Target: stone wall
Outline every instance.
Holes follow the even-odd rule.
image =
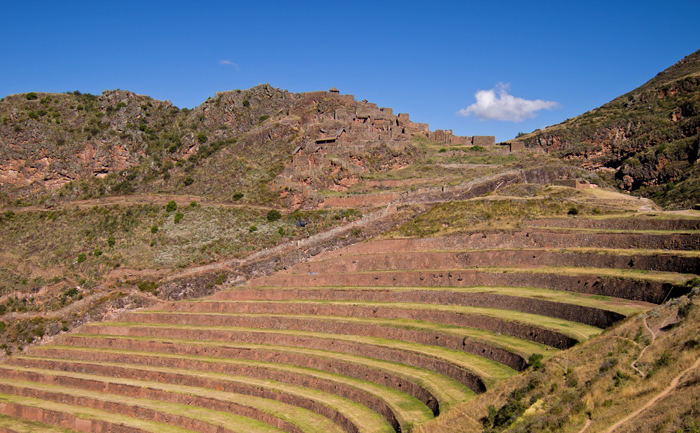
[[[441,311],[405,308],[392,308],[372,306],[362,306],[320,305],[316,303],[303,304],[298,302],[288,303],[249,302],[241,303],[199,302],[197,303],[174,303],[169,306],[169,311],[203,313],[277,314],[295,314],[346,317],[402,319],[444,324],[485,330],[496,333],[510,335],[517,338],[533,341],[561,349],[569,348],[579,341],[555,331],[547,329],[477,314],[455,313]]]
[[[455,305],[473,307],[484,307],[524,312],[525,313],[558,318],[601,328],[606,328],[625,317],[621,314],[596,308],[556,302],[533,298],[519,297],[489,293],[476,293],[453,291],[448,289],[434,290],[402,290],[396,291],[379,288],[371,290],[337,289],[328,288],[310,289],[257,289],[253,287],[219,292],[212,297],[213,300],[229,300],[233,301],[250,300],[326,300],[380,302],[422,303],[444,305]]]
[[[374,344],[357,343],[340,340],[335,340],[330,336],[326,338],[304,335],[290,335],[269,330],[253,331],[240,331],[208,329],[171,328],[168,332],[168,338],[217,341],[235,342],[276,346],[288,346],[327,350],[331,343],[334,352],[345,353],[405,364],[430,370],[456,380],[475,392],[480,393],[486,390],[483,380],[472,372],[446,360],[429,357],[410,350],[398,350]],[[87,333],[106,335],[130,336],[163,337],[163,329],[145,326],[124,328],[106,325],[102,326],[84,325],[80,330]]]
[[[174,325],[215,326],[227,326],[262,329],[292,329],[307,332],[373,337],[404,341],[447,348],[466,352],[499,362],[519,371],[523,370],[527,366],[527,362],[521,356],[481,342],[432,331],[421,331],[367,323],[345,322],[341,318],[325,319],[310,319],[278,316],[276,317],[258,316],[212,315],[157,313],[126,313],[122,316],[123,320],[148,324],[154,323]]]
[[[594,295],[607,296],[660,304],[664,299],[681,296],[690,292],[688,287],[646,280],[599,276],[587,274],[575,275],[565,275],[545,273],[515,272],[507,273],[457,269],[431,272],[427,271],[394,271],[368,274],[361,273],[307,275],[277,275],[250,280],[251,286],[303,287],[334,286],[365,287],[463,287],[486,286],[532,287],[553,290],[563,290]]]

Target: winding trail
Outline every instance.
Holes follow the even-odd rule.
[[[645,352],[647,348],[649,348],[656,338],[656,335],[651,329],[648,325],[646,317],[645,317],[643,321],[645,327],[649,332],[652,336],[652,340],[650,344],[643,348],[639,355],[631,365],[631,369],[632,367],[643,379],[647,375],[636,367],[636,364],[641,358]]]
[[[683,376],[700,366],[700,358],[698,358],[693,365],[684,370],[672,380],[669,386],[637,410],[616,423],[607,429],[604,433],[610,433],[620,426],[638,415],[661,399],[668,395],[671,391],[677,387]]]
[[[587,418],[587,419],[584,425],[580,431],[579,432],[579,433],[583,433],[588,429],[592,422],[590,418]]]

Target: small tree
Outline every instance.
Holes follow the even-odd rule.
[[[207,140],[207,136],[204,132],[200,132],[197,136],[197,141],[201,144],[205,143]]]
[[[177,224],[182,220],[184,216],[183,213],[179,212],[178,211],[175,215],[174,219],[174,223]]]
[[[38,97],[36,93],[34,92],[30,92],[26,94],[26,99],[29,100],[36,100]]]
[[[193,176],[188,175],[184,180],[183,183],[184,181],[185,186],[187,186],[191,185],[194,181],[195,180],[191,177]]]
[[[82,263],[82,262],[86,261],[86,254],[82,253],[78,255],[77,260],[78,263]]]
[[[281,215],[279,211],[273,209],[268,212],[266,217],[269,222],[272,222],[277,221],[281,219]]]
[[[244,194],[240,192],[237,192],[233,194],[233,200],[236,201],[241,200],[239,199],[243,198]]]
[[[174,211],[177,209],[177,205],[175,201],[169,201],[166,206],[165,209],[169,213]]]
[[[114,247],[115,243],[115,238],[112,236],[110,236],[107,241],[109,247]]]

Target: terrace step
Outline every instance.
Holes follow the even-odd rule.
[[[0,433],[77,433],[77,431],[62,427],[42,423],[35,421],[31,421],[20,418],[13,417],[5,415],[0,415]]]
[[[29,421],[33,421],[60,427],[66,427],[71,430],[92,433],[108,432],[113,433],[194,433],[193,430],[181,428],[160,422],[156,422],[108,412],[87,407],[65,404],[34,398],[30,398],[0,393],[0,414]],[[280,430],[267,430],[271,432],[280,432]]]
[[[152,381],[207,388],[224,389],[251,396],[251,390],[247,387],[220,380],[222,375],[267,380],[313,389],[353,401],[380,414],[397,430],[400,426],[406,427],[411,420],[426,421],[433,418],[433,413],[420,401],[400,391],[380,386],[370,382],[304,368],[268,362],[228,359],[217,359],[200,356],[180,356],[157,353],[152,354],[132,351],[114,351],[93,353],[88,362],[73,359],[71,351],[65,350],[58,353],[54,351],[53,355],[61,358],[18,357],[10,361],[11,365],[29,368],[66,371],[105,376]],[[285,397],[287,403],[313,410],[319,404],[314,401],[297,399],[291,394]],[[267,389],[266,385],[253,385],[261,389]],[[285,393],[285,391],[275,388],[273,392]],[[328,417],[328,411],[317,412]]]
[[[164,330],[168,330],[169,337],[178,339],[218,341],[288,346],[327,350],[364,356],[391,362],[397,362],[431,370],[456,380],[478,394],[486,389],[484,380],[491,381],[512,376],[516,372],[505,365],[463,352],[444,348],[373,337],[341,335],[284,330],[272,330],[225,327],[147,325],[142,325],[113,322],[107,324],[85,325],[81,329],[86,333],[104,336],[155,337],[162,337]]]
[[[626,269],[699,274],[700,270],[700,256],[691,256],[666,252],[660,252],[654,255],[644,254],[630,254],[629,250],[618,250],[608,249],[583,252],[579,251],[555,251],[543,249],[518,249],[516,250],[484,250],[440,252],[431,251],[366,254],[340,257],[318,261],[302,262],[281,273],[283,274],[334,273],[351,273],[373,271],[406,270],[427,270],[456,269],[479,266],[491,266],[498,264],[509,266],[561,266],[599,268]]]
[[[306,404],[310,407],[324,406],[327,416],[316,414],[300,405],[284,402],[285,396],[294,395],[288,388],[282,397],[272,390],[266,392],[268,398],[262,398],[253,394],[240,394],[236,392],[247,386],[253,390],[252,380],[242,381],[235,377],[218,376],[218,381],[212,376],[214,386],[204,388],[190,385],[186,383],[163,383],[135,378],[126,379],[100,375],[11,366],[1,366],[4,379],[0,379],[0,390],[6,393],[25,396],[36,395],[43,399],[102,409],[114,413],[127,413],[143,418],[155,420],[162,419],[169,423],[201,432],[211,431],[215,432],[220,428],[230,428],[234,431],[262,431],[270,428],[294,433],[309,432],[393,432],[393,428],[377,414],[362,406],[329,394],[316,392],[316,398]],[[304,393],[301,387],[297,387],[296,400]],[[169,414],[181,414],[179,418],[169,418]],[[150,375],[156,377],[159,371],[153,370]],[[281,384],[276,388],[286,388]]]
[[[583,333],[577,334],[578,339],[559,331],[540,326],[541,317],[520,313],[528,322],[516,321],[511,318],[499,317],[497,310],[493,310],[490,315],[474,308],[437,306],[426,304],[413,304],[373,303],[361,304],[348,302],[306,301],[228,301],[205,302],[182,302],[162,306],[165,311],[185,313],[230,314],[289,314],[311,316],[338,316],[346,318],[397,319],[418,321],[482,330],[518,338],[561,349],[565,349],[574,345],[581,339],[586,339]],[[600,331],[585,326],[561,321],[561,329],[575,327],[584,327],[592,334]]]
[[[686,251],[700,251],[700,233],[665,233],[661,234],[645,233],[597,233],[593,231],[582,232],[557,230],[555,231],[539,228],[530,229],[516,232],[478,233],[467,235],[456,235],[440,237],[408,239],[388,239],[356,244],[316,255],[308,261],[321,261],[332,258],[350,255],[381,254],[404,252],[437,251],[455,251],[459,252],[470,250],[514,249],[518,248],[529,249],[551,249],[574,248]]]
[[[336,287],[343,286],[358,287],[456,287],[491,286],[532,287],[614,297],[659,304],[669,297],[677,297],[687,294],[691,288],[684,285],[650,279],[656,276],[652,273],[636,278],[616,276],[599,276],[600,270],[579,268],[576,275],[572,275],[571,270],[546,268],[524,270],[509,268],[491,268],[489,269],[461,269],[426,271],[390,271],[380,272],[302,275],[279,274],[254,279],[249,282],[250,287]],[[662,279],[669,279],[672,277],[664,274]]]
[[[523,287],[506,287],[492,286],[432,288],[428,287],[335,287],[336,288],[292,286],[284,287],[245,286],[219,292],[207,299],[213,301],[251,301],[262,300],[285,301],[302,300],[400,303],[459,306],[481,308],[486,307],[503,310],[516,311],[576,322],[599,328],[605,328],[629,314],[640,310],[653,308],[653,304],[638,303],[637,308],[625,306],[627,301],[608,299],[604,302],[586,297],[576,293],[554,290]],[[599,305],[610,309],[597,308],[592,305]]]
[[[100,359],[100,352],[148,354],[147,350],[157,356],[202,356],[212,358],[239,359],[258,361],[267,361],[321,370],[367,380],[408,393],[423,402],[436,413],[455,404],[472,398],[475,394],[460,383],[429,370],[370,358],[320,350],[291,347],[193,341],[170,339],[131,338],[121,337],[99,338],[72,335],[60,337],[60,341],[70,346],[40,346],[30,350],[29,354],[38,356],[89,361]],[[434,407],[437,400],[439,407]]]
[[[534,227],[541,227],[550,228],[554,227],[571,228],[600,229],[625,230],[631,230],[635,231],[644,230],[664,230],[668,231],[683,230],[700,230],[700,219],[656,219],[644,217],[599,218],[570,218],[544,218],[525,221],[523,225]]]
[[[545,352],[547,348],[534,343],[530,343],[504,336],[499,336],[480,331],[431,323],[425,323],[414,320],[398,320],[363,318],[358,319],[333,316],[320,316],[252,314],[184,313],[145,311],[125,313],[121,316],[126,322],[145,324],[187,325],[245,328],[298,330],[303,332],[326,333],[341,335],[375,337],[460,350],[504,364],[520,372],[527,367],[527,361],[517,350],[527,354]]]

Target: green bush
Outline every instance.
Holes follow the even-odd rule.
[[[110,236],[107,241],[109,247],[114,247],[115,243],[115,238],[112,236]]]
[[[187,186],[191,185],[194,181],[195,180],[191,177],[193,176],[188,175],[183,181],[185,186]]]
[[[259,122],[261,123],[268,119],[271,116],[267,115],[263,115],[259,117]]]
[[[177,205],[175,201],[169,201],[166,206],[165,209],[169,213],[174,211],[177,209]]]
[[[87,260],[86,254],[82,253],[80,254],[79,254],[77,258],[77,262],[80,263],[81,263]]]
[[[528,364],[531,368],[532,366],[533,371],[536,371],[542,368],[542,363],[543,355],[541,354],[532,354],[528,359]]]
[[[154,225],[151,228],[151,232],[152,234],[156,234],[158,231],[158,226]]]
[[[5,328],[6,330],[6,326],[5,322],[0,321],[0,332],[4,332]],[[5,305],[1,304],[0,305],[0,315],[5,313],[6,308]]]
[[[249,227],[249,233],[252,233],[258,230],[258,228],[254,225],[253,225]]]
[[[279,211],[273,209],[273,210],[268,211],[266,217],[269,222],[272,222],[277,221],[281,219],[281,215]]]
[[[184,216],[183,213],[179,212],[178,211],[175,215],[174,219],[174,223],[177,224],[182,220]]]
[[[233,194],[233,200],[236,201],[241,200],[239,199],[243,198],[244,194],[240,192],[237,192]]]
[[[197,136],[197,141],[201,144],[205,143],[207,140],[207,136],[204,132],[200,132]]]
[[[567,214],[570,215],[575,216],[573,215],[578,215],[579,211],[576,207],[573,206],[568,209]]]
[[[249,107],[250,105],[250,103],[248,99],[244,99],[246,100],[243,100],[242,105],[245,107]]]
[[[36,100],[38,97],[36,93],[34,92],[30,92],[26,94],[26,99],[29,100]]]
[[[156,294],[157,292],[157,287],[158,287],[156,283],[151,281],[143,281],[137,284],[138,289],[142,292],[148,293],[152,293]]]
[[[102,251],[101,249],[97,248],[96,248],[93,253],[94,256],[97,257],[101,256],[103,252]]]

